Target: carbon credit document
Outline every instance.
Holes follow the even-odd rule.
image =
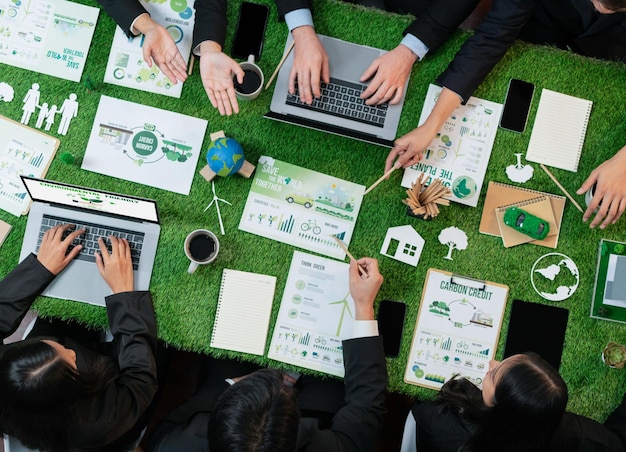
[[[326,258],[301,252],[295,251],[292,260],[276,323],[274,328],[268,353],[268,358],[341,377],[344,377],[344,369],[342,340],[351,338],[354,319],[354,302],[350,294],[348,275],[349,264]]]

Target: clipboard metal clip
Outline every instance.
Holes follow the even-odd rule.
[[[450,282],[453,284],[463,285],[481,290],[486,290],[486,285],[485,281],[469,277],[453,274],[450,278]]]

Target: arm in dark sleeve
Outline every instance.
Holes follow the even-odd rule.
[[[279,18],[282,20],[286,14],[290,12],[295,10],[304,8],[311,9],[311,0],[275,0],[278,10]]]
[[[0,337],[3,339],[13,333],[37,296],[39,296],[52,280],[56,277],[42,265],[36,258],[35,254],[30,254],[13,270],[0,282]]]
[[[217,42],[223,47],[225,42],[227,25],[227,18],[226,14],[227,8],[227,4],[226,0],[196,0],[194,6],[196,12],[192,48],[196,48],[201,43],[208,40]]]
[[[131,25],[136,18],[142,14],[147,13],[138,0],[97,0],[101,7],[105,10],[108,15],[112,17],[115,21],[122,29],[126,35],[130,37],[134,36],[130,29]]]
[[[372,336],[343,341],[343,348],[345,363],[345,405],[333,417],[331,429],[318,431],[306,449],[349,452],[362,452],[369,451],[377,438],[382,424],[382,419],[385,412],[385,394],[387,382],[387,373],[382,341],[382,336]]]
[[[493,2],[491,9],[486,17],[477,28],[474,35],[466,41],[447,68],[437,79],[437,83],[455,92],[465,101],[499,61],[511,46],[531,16],[537,0],[503,0]]]
[[[455,32],[459,26],[473,10],[479,2],[479,0],[447,0],[431,2],[429,7],[418,16],[416,20],[405,29],[403,34],[410,33],[419,39],[428,47],[430,52],[433,52]]]

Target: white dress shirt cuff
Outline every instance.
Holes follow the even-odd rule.
[[[413,35],[409,33],[407,33],[402,40],[401,44],[407,47],[414,53],[417,55],[419,60],[421,60],[425,57],[429,50],[429,49],[420,39]]]
[[[353,324],[352,339],[367,337],[377,336],[379,335],[378,324],[377,320],[355,320]]]
[[[303,9],[298,9],[285,14],[285,21],[288,27],[289,31],[302,26],[314,26],[312,16],[310,9],[306,8],[301,8]]]

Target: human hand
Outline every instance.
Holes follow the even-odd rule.
[[[294,61],[289,78],[289,93],[294,94],[296,80],[300,97],[305,104],[311,104],[314,98],[321,97],[320,80],[325,83],[329,83],[329,64],[326,52],[312,26],[302,26],[292,30],[292,34],[295,42],[294,57]]]
[[[68,252],[68,248],[73,241],[80,235],[85,233],[84,229],[77,230],[72,232],[64,239],[62,238],[65,231],[74,226],[70,224],[65,224],[53,227],[45,232],[38,252],[37,259],[43,266],[53,274],[56,275],[62,271],[82,249],[83,245],[77,245]]]
[[[589,227],[594,228],[599,225],[602,230],[610,224],[614,224],[622,215],[626,207],[626,145],[612,157],[593,170],[589,176],[577,191],[577,194],[581,195],[587,191],[595,184],[594,195],[591,202],[587,208],[583,215],[583,221],[587,221],[593,214],[596,209],[599,209]]]
[[[394,146],[388,155],[385,162],[385,173],[393,167],[399,168],[401,167],[405,168],[415,164],[421,160],[425,149],[427,148],[436,136],[438,129],[434,130],[425,124],[413,130],[407,134],[395,140]]]
[[[221,46],[212,40],[201,43],[200,70],[203,85],[213,107],[217,108],[220,114],[230,116],[234,112],[235,114],[239,112],[238,104],[235,92],[233,80],[233,75],[236,76],[238,83],[243,84],[244,72],[240,66],[232,59],[222,52]]]
[[[130,248],[126,239],[119,239],[113,236],[107,237],[111,243],[111,253],[109,253],[103,238],[99,238],[98,241],[100,252],[96,252],[95,257],[98,269],[102,277],[112,290],[114,294],[134,290],[134,279],[132,262]]]
[[[374,301],[383,282],[383,277],[380,273],[378,267],[378,263],[377,259],[365,257],[357,261],[351,260],[349,271],[349,280],[350,292],[355,304],[355,320],[374,320]],[[359,265],[366,271],[367,276],[360,274],[358,267]]]
[[[176,44],[166,29],[162,26],[158,24],[147,14],[143,14],[135,22],[134,28],[144,35],[142,47],[143,58],[150,68],[153,62],[174,85],[179,81],[184,82],[187,77],[186,64]]]
[[[361,76],[360,81],[364,82],[372,78],[371,82],[365,91],[361,94],[361,98],[366,99],[366,105],[377,105],[389,101],[390,104],[397,104],[401,99],[404,92],[404,87],[409,77],[413,64],[417,60],[417,56],[407,47],[399,44],[396,48],[382,55],[374,60]]]

